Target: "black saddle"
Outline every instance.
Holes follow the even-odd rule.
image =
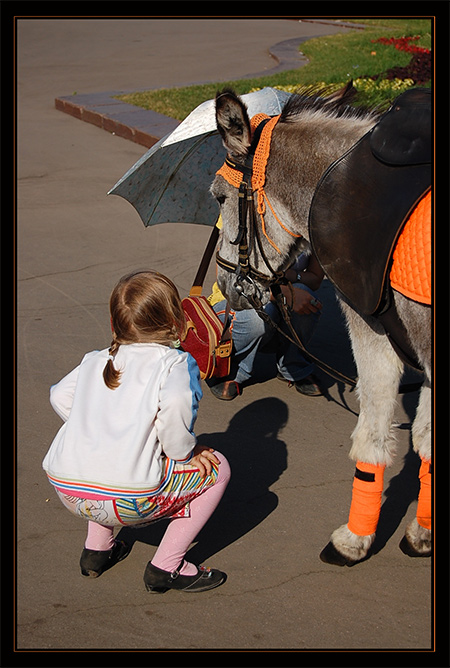
[[[427,89],[411,89],[399,96],[387,113],[383,115],[375,127],[326,170],[319,182],[312,201],[309,218],[309,233],[313,250],[326,275],[356,309],[367,316],[382,311],[389,265],[395,245],[404,224],[420,199],[431,188],[431,92]]]
[[[365,315],[373,315],[379,318],[399,355],[408,363],[419,368],[418,364],[392,303],[389,276],[394,248],[405,223],[418,202],[431,187],[431,92],[427,89],[411,89],[399,96],[387,113],[383,115],[375,127],[326,170],[319,182],[312,201],[309,218],[309,231],[312,248],[326,275],[356,310]]]
[[[406,91],[396,100],[391,108],[371,131],[370,144],[374,156],[383,162],[392,165],[408,165],[431,164],[431,89],[411,89]]]

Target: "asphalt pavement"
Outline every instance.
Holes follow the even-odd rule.
[[[135,210],[124,199],[105,194],[146,150],[143,145],[57,109],[54,99],[233,79],[278,68],[282,61],[268,52],[275,44],[348,30],[340,24],[270,18],[19,18],[17,20],[17,368],[16,499],[14,630],[2,651],[14,650],[10,665],[53,665],[52,652],[80,653],[77,658],[60,657],[58,664],[93,665],[83,653],[98,651],[93,660],[118,665],[178,664],[190,659],[183,654],[196,651],[201,666],[203,651],[271,653],[272,665],[328,665],[362,665],[357,653],[381,653],[368,659],[370,665],[386,665],[385,652],[406,652],[406,665],[433,665],[433,600],[432,559],[408,559],[398,547],[406,525],[415,516],[418,460],[411,450],[410,430],[417,394],[400,395],[395,417],[398,454],[387,474],[380,524],[373,556],[352,569],[323,564],[318,558],[332,531],[347,520],[354,466],[348,457],[350,435],[357,421],[358,403],[355,393],[323,375],[327,396],[310,398],[277,381],[272,357],[263,358],[259,377],[234,402],[218,402],[205,386],[196,429],[198,439],[228,456],[233,478],[219,507],[187,558],[228,572],[228,582],[217,590],[195,595],[171,591],[161,597],[146,593],[142,574],[161,537],[162,525],[121,533],[134,543],[127,559],[94,581],[81,576],[78,563],[85,536],[85,525],[62,508],[40,465],[61,422],[49,404],[49,387],[80,362],[85,352],[110,344],[108,304],[110,291],[120,276],[134,269],[150,267],[171,276],[183,297],[188,293],[210,230],[202,226],[174,224],[145,228]],[[345,328],[330,284],[325,280],[319,293],[325,308],[310,350],[346,373],[355,373]],[[213,284],[212,267],[205,285]],[[225,656],[225,666],[236,658]]]

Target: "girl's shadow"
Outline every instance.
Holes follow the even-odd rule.
[[[187,554],[187,560],[198,564],[237,540],[263,521],[277,506],[278,498],[269,488],[280,476],[287,466],[287,453],[286,444],[277,438],[277,433],[287,424],[288,414],[287,404],[276,398],[268,397],[257,401],[245,407],[232,418],[226,432],[198,435],[198,443],[213,448],[222,453],[228,459],[231,469],[231,479],[219,505],[208,522],[198,535],[196,543]],[[123,528],[118,537],[130,543],[138,541],[157,546],[160,542],[167,526],[167,519],[141,528]]]

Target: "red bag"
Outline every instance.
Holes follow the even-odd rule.
[[[226,377],[230,371],[232,344],[229,328],[222,323],[205,297],[200,296],[190,296],[181,300],[187,323],[187,328],[185,336],[181,343],[183,349],[191,354],[197,362],[202,380],[214,377]]]
[[[220,320],[206,298],[201,295],[203,282],[209,265],[212,254],[216,246],[219,233],[219,229],[215,226],[212,232],[203,256],[193,285],[187,298],[182,299],[182,304],[186,319],[187,327],[184,337],[181,341],[182,348],[193,356],[199,367],[201,379],[208,379],[214,377],[220,378],[228,375],[230,371],[232,343],[228,320],[228,305],[226,310],[224,324]]]

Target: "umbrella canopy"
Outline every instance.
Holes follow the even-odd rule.
[[[216,129],[215,110],[215,100],[208,100],[197,107],[175,130],[151,147],[142,157],[116,184],[108,193],[121,196],[133,205],[142,219],[145,226],[173,222],[192,223],[214,226],[219,213],[217,203],[208,191],[216,173],[224,161],[225,153],[221,138]],[[242,96],[250,116],[260,113],[265,113],[271,116],[279,114],[291,94],[286,92],[267,87],[258,91]]]

